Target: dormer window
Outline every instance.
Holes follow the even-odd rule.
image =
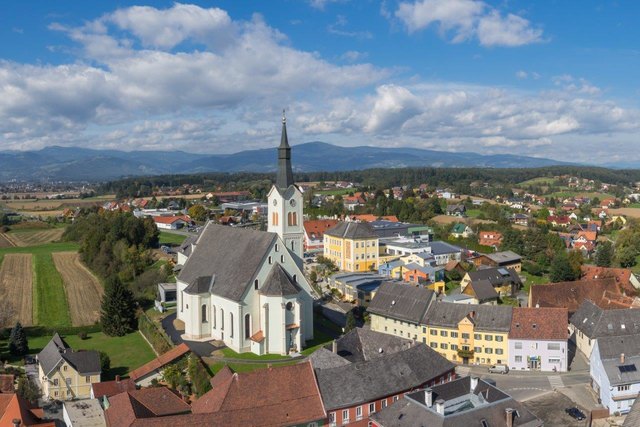
[[[275,247],[275,252],[278,252],[279,250],[279,246],[276,242]]]

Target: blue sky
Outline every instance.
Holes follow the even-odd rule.
[[[318,140],[341,145],[411,146],[438,150],[520,154],[601,164],[640,160],[639,140],[640,128],[640,3],[633,1],[542,1],[415,0],[393,1],[345,0],[301,0],[176,2],[95,2],[63,1],[6,1],[0,19],[0,146],[5,150],[25,150],[57,145],[133,150],[174,149],[195,152],[221,153],[274,146],[278,141],[280,111],[286,107],[292,144]]]

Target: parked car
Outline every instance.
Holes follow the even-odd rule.
[[[493,365],[488,368],[488,372],[491,373],[508,374],[509,370],[508,366],[503,364],[495,364],[497,365]]]
[[[569,407],[571,408],[566,408],[565,411],[568,415],[577,420],[584,420],[586,417],[584,413],[579,409],[576,407]]]

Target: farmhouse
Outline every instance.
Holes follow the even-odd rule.
[[[183,228],[191,223],[191,219],[187,216],[154,216],[153,219],[158,229],[164,229],[175,230]]]

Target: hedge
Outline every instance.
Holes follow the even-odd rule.
[[[163,354],[172,348],[173,344],[166,334],[158,328],[157,324],[148,318],[146,314],[142,313],[138,318],[138,329],[149,342],[157,354]]]

